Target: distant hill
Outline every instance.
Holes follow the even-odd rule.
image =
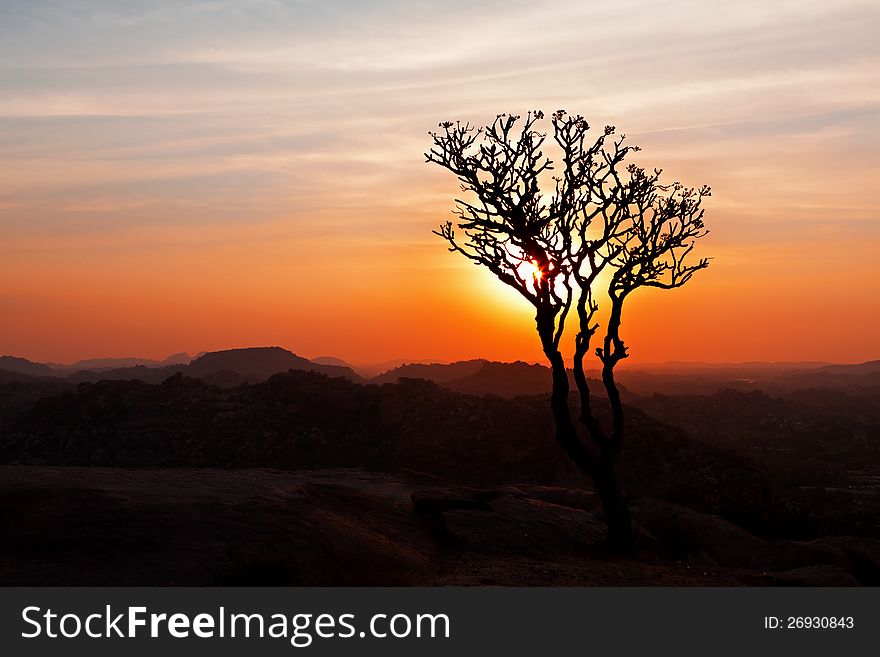
[[[44,364],[30,361],[26,359],[7,355],[8,356],[0,356],[0,369],[11,372],[39,377],[44,376],[55,376],[56,374],[51,368]]]
[[[82,370],[105,370],[123,368],[128,368],[141,366],[148,367],[155,367],[160,365],[162,361],[131,357],[122,357],[120,358],[101,358],[89,359],[78,361],[67,366],[60,366],[65,369]]]
[[[873,374],[880,373],[880,360],[873,360],[858,364],[841,364],[829,365],[819,368],[817,372],[833,374]]]
[[[356,368],[344,360],[335,357],[327,356],[319,356],[319,357],[308,359],[313,363],[321,365],[329,365],[349,368],[356,371]]]
[[[162,361],[162,365],[168,365],[187,364],[192,361],[195,357],[191,356],[185,352],[179,352],[171,355]]]
[[[492,395],[508,398],[524,395],[539,395],[551,393],[551,375],[548,366],[517,361],[512,363],[475,359],[447,364],[408,364],[393,369],[369,380],[373,384],[394,383],[407,379],[424,379],[450,390],[479,396]],[[597,372],[588,371],[594,394],[605,395],[600,381],[596,380]],[[570,372],[570,384],[574,387],[573,379]]]
[[[172,355],[163,360],[148,359],[136,357],[108,358],[99,358],[80,360],[69,365],[51,364],[53,368],[78,372],[82,370],[91,370],[95,371],[139,367],[162,367],[172,365],[188,364],[192,358],[188,353],[181,352]]]
[[[513,363],[485,362],[480,369],[472,374],[446,382],[446,387],[460,392],[481,395],[490,393],[505,397],[514,397],[520,395],[537,395],[551,392],[551,376],[549,368],[541,365],[518,361]]]
[[[868,386],[872,389],[880,384],[880,360],[853,365],[829,365],[822,363],[723,363],[716,365],[704,363],[669,363],[621,368],[615,373],[621,392],[638,395],[663,394],[693,394],[710,395],[720,390],[733,389],[745,392],[759,390],[776,395],[787,394],[795,390],[815,388],[857,391]],[[451,390],[479,395],[493,394],[505,397],[550,393],[551,385],[549,369],[544,365],[521,362],[508,363],[476,359],[445,364],[405,364],[370,379],[371,383],[394,383],[404,379],[426,379]],[[605,395],[599,379],[602,373],[594,367],[588,367],[586,376],[595,381],[591,386],[594,394]]]
[[[373,378],[389,371],[393,369],[413,362],[413,359],[400,358],[380,362],[364,363],[357,364],[354,368],[356,371],[366,378]],[[440,359],[428,358],[424,358],[419,362],[426,363],[439,363]]]
[[[342,377],[354,381],[361,381],[361,377],[349,367],[316,363],[280,347],[255,347],[212,352],[207,353],[192,361],[185,369],[185,374],[192,377],[202,377],[225,371],[233,372],[247,378],[265,379],[275,374],[292,370],[315,371],[333,377]]]
[[[161,383],[170,377],[179,374],[201,379],[210,384],[222,387],[232,387],[245,382],[254,383],[265,380],[273,375],[291,370],[315,371],[333,377],[342,377],[354,381],[362,380],[358,374],[348,367],[315,363],[279,347],[257,347],[251,348],[235,349],[205,353],[188,364],[178,364],[151,366],[140,364],[134,366],[95,370],[82,369],[70,375],[67,379],[70,383],[96,382],[102,380],[138,380],[152,384]]]
[[[71,365],[43,364],[12,356],[0,356],[3,381],[21,380],[24,376],[61,378],[72,384],[105,380],[139,380],[149,383],[159,383],[178,373],[224,388],[262,381],[273,375],[291,370],[306,370],[360,382],[375,370],[368,366],[353,366],[336,357],[326,356],[308,359],[277,346],[235,349],[202,353],[194,358],[182,352],[160,361],[140,358],[101,358],[82,360]],[[720,390],[733,389],[745,392],[760,390],[770,395],[783,396],[798,390],[818,389],[843,391],[861,396],[870,395],[880,386],[880,359],[858,364],[831,364],[819,362],[761,362],[727,363],[671,362],[656,364],[626,363],[615,373],[621,390],[633,395],[668,394],[689,394],[710,395]],[[550,391],[550,376],[547,366],[519,361],[513,363],[473,359],[447,363],[403,363],[389,360],[397,365],[368,379],[373,384],[395,383],[405,379],[426,379],[451,390],[476,395],[492,394],[504,397],[544,394]],[[593,379],[601,377],[593,362],[589,362],[587,376]],[[592,387],[596,394],[603,395],[602,384],[597,381]]]
[[[89,382],[94,383],[103,380],[115,381],[126,380],[138,380],[152,384],[158,384],[173,375],[186,369],[186,365],[175,365],[163,367],[151,367],[143,365],[135,365],[135,366],[110,369],[82,369],[68,376],[67,381],[74,384]]]
[[[39,380],[39,378],[32,375],[10,370],[0,369],[0,384],[25,382],[26,383],[34,382]]]
[[[617,379],[633,393],[642,395],[659,394],[691,394],[710,395],[723,389],[734,389],[746,392],[759,390],[774,395],[784,395],[796,390],[819,388],[830,390],[852,390],[880,384],[880,361],[871,361],[862,364],[846,365],[830,365],[826,363],[765,363],[761,362],[708,364],[694,363],[667,363],[659,365],[634,363],[621,368],[616,374]]]
[[[696,361],[668,361],[660,363],[643,363],[637,367],[650,371],[676,372],[687,373],[695,370],[724,371],[742,371],[751,373],[771,371],[809,370],[832,364],[824,361],[755,361],[733,362],[720,362],[716,363]]]
[[[402,378],[424,379],[439,383],[444,383],[473,375],[480,371],[488,361],[481,359],[461,361],[448,364],[433,363],[429,364],[420,364],[416,363],[400,365],[369,380],[373,383],[396,383]]]

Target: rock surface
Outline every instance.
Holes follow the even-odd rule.
[[[437,516],[447,511],[465,509],[487,509],[487,503],[495,497],[499,497],[500,493],[467,487],[434,487],[434,488],[414,490],[411,494],[411,499],[416,512],[423,515],[431,517]]]
[[[843,536],[818,539],[813,544],[829,546],[839,549],[845,553],[850,560],[853,566],[852,572],[861,583],[868,586],[880,586],[880,539],[854,536]]]
[[[758,570],[775,572],[788,571],[809,566],[824,565],[833,565],[850,574],[853,572],[853,564],[845,552],[836,546],[825,543],[779,540],[760,547],[754,554],[750,562],[751,567]]]
[[[593,497],[584,491],[523,485],[478,490],[434,481],[426,488],[425,478],[339,469],[310,471],[191,469],[154,469],[0,466],[0,585],[509,585],[513,586],[622,585],[718,586],[756,584],[840,586],[872,582],[878,571],[878,540],[842,536],[804,543],[781,541],[767,544],[721,518],[647,498],[633,506],[639,545],[631,556],[612,555],[600,548],[606,527],[592,509]],[[766,568],[751,571],[742,566],[765,559]],[[853,575],[847,572],[845,558],[851,560]]]
[[[795,586],[854,587],[861,585],[850,573],[837,566],[829,564],[818,564],[785,571],[775,576],[775,582],[782,585]]]
[[[660,541],[671,554],[680,558],[703,553],[720,565],[737,567],[749,565],[755,552],[765,546],[765,542],[719,516],[704,514],[680,505],[648,498],[640,498],[632,507],[632,518]]]
[[[489,502],[489,510],[453,510],[442,513],[443,531],[454,543],[464,549],[484,553],[502,553],[521,554],[536,557],[576,552],[601,543],[605,535],[605,526],[588,512],[552,504],[538,500],[504,496]]]

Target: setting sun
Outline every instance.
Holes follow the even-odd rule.
[[[519,274],[525,281],[533,280],[536,282],[541,280],[543,276],[542,272],[536,261],[532,260],[532,261],[523,262],[518,269]]]

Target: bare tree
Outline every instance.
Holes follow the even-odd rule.
[[[684,285],[695,272],[708,266],[708,259],[692,261],[691,254],[696,240],[707,234],[703,222],[702,199],[710,195],[710,188],[690,189],[677,182],[667,186],[660,182],[661,171],[656,169],[649,175],[644,169],[625,162],[627,155],[640,149],[624,145],[624,136],[616,137],[614,127],[606,127],[602,136],[585,150],[579,141],[573,148],[569,129],[559,128],[584,122],[579,116],[569,120],[561,110],[554,115],[554,130],[565,156],[565,167],[574,166],[578,172],[576,179],[581,186],[577,217],[572,224],[576,237],[568,253],[573,278],[578,289],[576,305],[578,322],[573,363],[573,373],[580,399],[580,422],[587,430],[597,450],[591,474],[608,518],[609,540],[617,548],[628,548],[632,540],[629,513],[620,493],[615,466],[625,434],[625,416],[614,374],[616,365],[629,354],[620,333],[624,303],[631,293],[643,286],[670,289]],[[584,359],[600,326],[595,320],[599,307],[596,288],[599,274],[608,269],[612,274],[605,292],[609,308],[601,344],[594,350],[601,364],[602,381],[611,409],[611,428],[605,432],[593,412],[590,390],[584,370]]]
[[[689,256],[696,240],[704,235],[702,201],[710,189],[688,189],[679,184],[661,185],[659,169],[649,174],[639,167],[623,164],[627,154],[639,148],[626,145],[610,126],[594,141],[587,140],[590,125],[580,116],[570,116],[560,109],[552,117],[553,138],[561,153],[561,171],[553,177],[554,162],[543,153],[546,135],[535,128],[545,115],[537,110],[522,116],[501,114],[485,128],[459,122],[440,123],[441,131],[429,133],[434,142],[425,159],[453,172],[469,199],[456,199],[457,220],[444,223],[435,233],[447,240],[450,249],[485,267],[535,307],[536,329],[552,372],[551,406],[559,444],[579,469],[593,480],[608,522],[608,541],[613,548],[626,551],[632,546],[630,516],[616,479],[615,466],[624,434],[624,412],[614,375],[615,366],[628,355],[620,330],[624,301],[640,287],[674,288],[685,284],[696,271],[709,265],[706,259],[691,263]],[[599,308],[596,288],[601,272],[611,271],[607,293],[608,313],[601,345],[595,349],[602,366],[602,379],[611,408],[611,428],[605,431],[594,413],[583,361],[601,324],[595,321]],[[582,442],[569,405],[569,379],[560,345],[572,305],[577,315],[573,374],[580,400],[579,421],[591,439]],[[550,176],[553,192],[546,199],[540,189]]]

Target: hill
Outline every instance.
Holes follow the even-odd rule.
[[[40,378],[29,374],[26,374],[16,371],[0,369],[0,383],[25,382],[37,381]]]
[[[56,374],[51,368],[44,364],[35,362],[22,358],[7,355],[5,356],[0,356],[0,370],[38,377],[53,376]]]
[[[182,365],[162,367],[157,367],[141,365],[102,370],[83,369],[68,375],[66,379],[69,383],[76,384],[91,382],[92,383],[104,380],[112,381],[131,380],[138,380],[148,383],[157,384],[179,372],[185,371],[186,367]]]
[[[295,354],[280,347],[253,347],[209,352],[193,360],[185,369],[186,375],[194,377],[202,377],[226,371],[233,372],[246,379],[263,380],[273,375],[290,370],[315,371],[326,375],[343,377],[353,381],[361,380],[360,376],[349,367],[316,363]]]
[[[880,386],[880,360],[854,365],[832,365],[809,363],[722,363],[717,365],[702,363],[670,363],[655,365],[621,367],[616,373],[618,384],[624,394],[641,395],[661,394],[668,395],[708,395],[727,389],[745,392],[761,391],[776,396],[785,396],[800,390],[818,389],[829,391],[841,391],[855,395],[873,395]],[[404,378],[419,378],[429,380],[449,389],[480,395],[491,394],[509,397],[550,392],[550,372],[545,365],[520,362],[508,363],[478,359],[447,364],[407,364],[393,369],[371,379],[374,383],[396,382]],[[600,380],[599,369],[589,368],[586,375],[591,379]],[[600,395],[605,394],[598,380],[592,391]]]
[[[343,367],[356,370],[356,368],[344,360],[330,356],[321,356],[309,359],[312,363],[322,365],[327,365]]]
[[[135,379],[156,384],[179,372],[225,387],[262,381],[272,375],[290,370],[309,370],[359,381],[376,370],[366,366],[353,366],[331,355],[308,359],[280,347],[255,347],[201,353],[193,359],[186,353],[175,354],[162,361],[136,358],[104,358],[83,360],[71,365],[44,364],[10,356],[0,357],[0,368],[4,381],[20,380],[21,376],[64,377],[72,383]],[[832,365],[825,363],[754,362],[725,363],[673,362],[632,366],[626,362],[616,374],[623,393],[635,395],[710,395],[721,390],[761,391],[774,396],[786,396],[802,390],[820,390],[840,392],[865,398],[872,397],[880,387],[880,360],[860,364]],[[472,359],[450,363],[401,363],[368,379],[371,384],[393,383],[405,379],[425,379],[452,390],[479,395],[489,394],[510,397],[548,393],[550,389],[550,375],[547,366],[516,361],[512,363]],[[587,372],[588,377],[598,380],[601,374],[593,366]],[[603,396],[602,385],[597,382],[593,392]]]
[[[819,368],[819,372],[833,374],[875,374],[880,373],[880,360],[873,360],[858,364],[837,364],[829,365]]]
[[[185,364],[190,362],[192,358],[186,352],[181,352],[170,356],[163,360],[157,360],[133,357],[117,358],[100,358],[81,360],[67,366],[57,366],[60,368],[78,371],[85,370],[104,370],[139,367],[159,367]]]
[[[339,376],[358,382],[362,378],[350,368],[336,365],[315,363],[279,347],[256,347],[204,353],[187,364],[156,366],[139,365],[101,370],[83,369],[68,376],[67,381],[74,384],[103,381],[137,380],[152,384],[159,384],[175,374],[183,374],[223,387],[230,387],[245,383],[254,383],[263,381],[273,375],[291,370],[316,371],[332,377]]]
[[[513,397],[521,395],[535,395],[549,393],[551,377],[549,369],[545,366],[518,361],[513,363],[484,362],[481,368],[473,373],[446,382],[446,386],[457,391],[476,395],[495,394],[504,397]]]
[[[443,363],[433,363],[425,364],[415,363],[403,364],[370,379],[370,383],[397,383],[401,378],[423,379],[439,383],[444,383],[472,375],[478,372],[488,361],[481,359],[473,359],[475,360],[459,361],[447,364]]]

